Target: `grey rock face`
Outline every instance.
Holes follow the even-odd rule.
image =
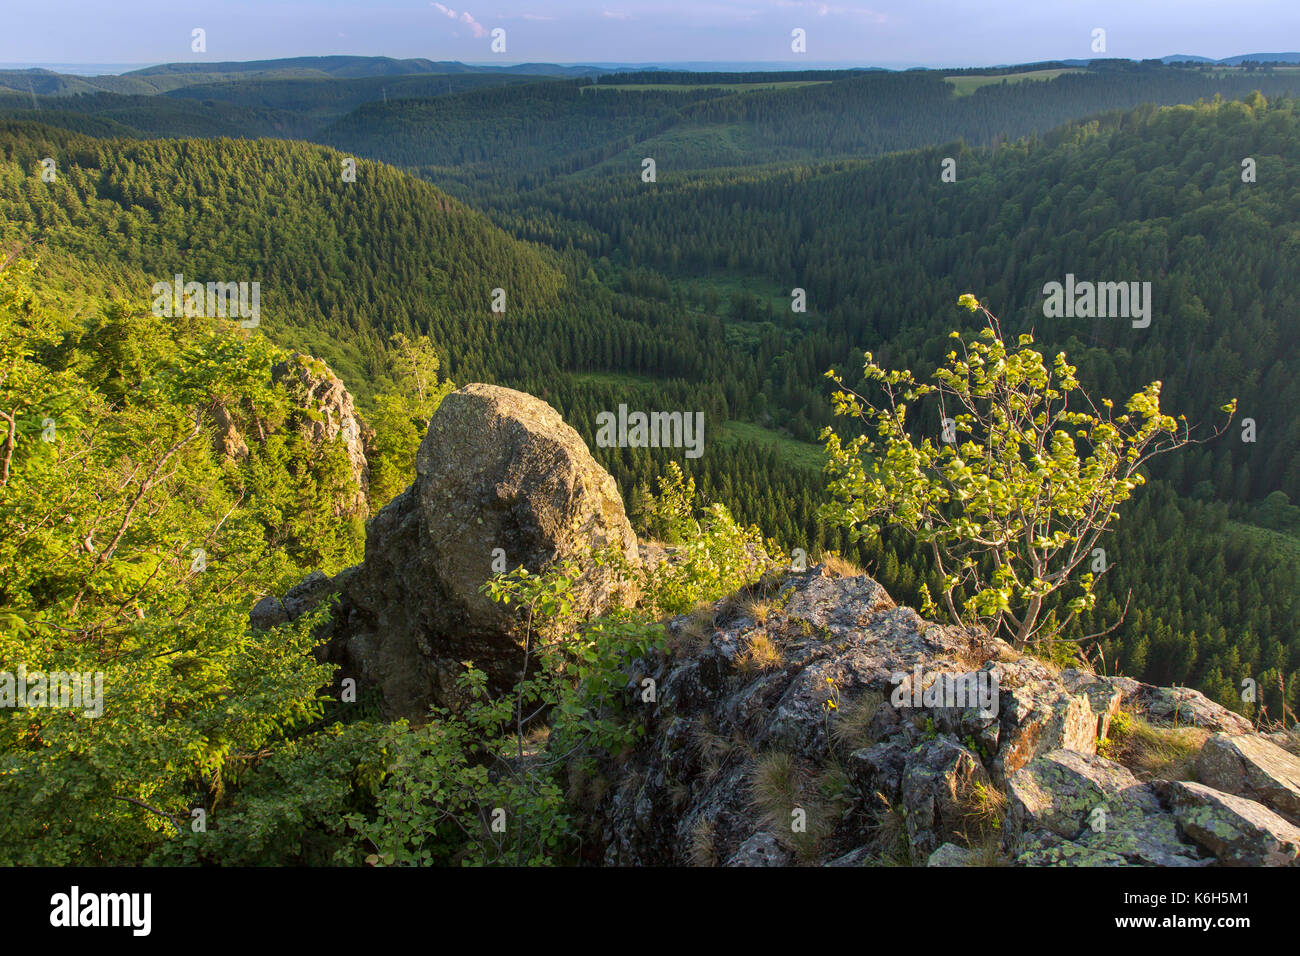
[[[1124,677],[1112,677],[1104,679],[1122,692],[1124,705],[1128,708],[1142,713],[1152,720],[1164,724],[1191,726],[1234,734],[1244,734],[1253,732],[1252,724],[1243,717],[1212,701],[1196,690],[1185,687],[1158,687]]]
[[[1041,754],[1068,748],[1095,753],[1098,721],[1086,694],[1070,694],[1050,668],[962,629],[937,625],[896,604],[867,576],[840,579],[816,567],[781,583],[762,623],[719,605],[716,630],[701,650],[637,661],[636,672],[655,679],[660,699],[641,713],[647,737],[622,770],[645,782],[635,797],[612,790],[601,807],[606,862],[620,865],[690,863],[691,833],[705,819],[722,863],[750,858],[754,847],[778,842],[794,861],[856,865],[895,851],[882,849],[879,834],[894,819],[897,844],[912,862],[924,862],[943,845],[995,839],[999,780]],[[923,691],[958,687],[970,677],[1001,688],[990,711],[971,698],[914,695],[917,678]],[[747,649],[758,639],[776,645],[781,665],[760,671],[745,667]],[[772,808],[769,762],[788,767],[791,784]],[[809,813],[809,833],[792,833],[785,813],[797,804]],[[687,617],[669,622],[670,636],[690,627]],[[718,749],[708,744],[719,739],[732,742]]]
[[[1111,865],[1202,866],[1212,862],[1180,838],[1175,818],[1160,801],[1153,785],[1142,783],[1127,768],[1102,756],[1060,750],[1041,756],[1011,776],[1006,787],[1009,807],[1005,842],[1021,865]]]
[[[220,456],[238,461],[244,461],[249,456],[249,449],[236,424],[227,406],[223,403],[214,401],[210,407],[215,429],[213,444],[214,452]]]
[[[928,857],[927,866],[932,867],[962,867],[974,865],[972,859],[972,855],[969,850],[952,843],[943,843]]]
[[[1300,855],[1300,830],[1264,806],[1251,800],[1221,792],[1199,783],[1178,781],[1166,786],[1166,798],[1173,809],[1182,830],[1189,838],[1207,849],[1227,865],[1250,866],[1295,866]]]
[[[1163,689],[1076,669],[1063,671],[956,628],[934,625],[896,604],[867,576],[840,579],[817,567],[770,588],[761,623],[730,600],[715,605],[712,636],[635,662],[629,697],[641,676],[655,679],[658,702],[634,706],[644,742],[601,773],[637,781],[636,788],[610,787],[597,808],[603,862],[609,865],[684,865],[700,862],[698,834],[707,833],[710,865],[864,865],[908,861],[915,865],[977,865],[995,858],[1025,866],[1203,866],[1288,862],[1290,824],[1263,806],[1202,787],[1210,811],[1169,797],[1180,784],[1142,780],[1132,770],[1097,753],[1097,739],[1126,700],[1156,727],[1181,722],[1240,726],[1237,718],[1193,691]],[[937,702],[918,707],[901,689],[914,682],[919,668],[923,687],[944,686],[945,675],[997,677],[999,693],[995,712]],[[759,640],[779,649],[779,663],[760,670],[746,664],[748,649]],[[808,832],[792,832],[788,815],[794,807],[807,811]],[[668,623],[670,642],[692,626],[684,616]],[[1277,768],[1277,754],[1249,743],[1244,752],[1269,755]],[[1177,701],[1176,715],[1160,702]]]
[[[307,414],[306,430],[313,443],[319,444],[341,440],[358,490],[354,500],[343,504],[339,510],[340,515],[364,512],[367,506],[366,494],[369,483],[369,468],[364,448],[371,431],[356,413],[352,397],[342,382],[323,362],[301,353],[293,353],[288,359],[272,367],[272,379],[288,389]]]
[[[1300,759],[1261,737],[1250,735],[1233,736],[1218,733],[1208,739],[1197,757],[1196,770],[1199,781],[1218,790],[1258,801],[1295,824],[1300,824]]]

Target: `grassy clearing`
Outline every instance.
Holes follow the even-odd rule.
[[[1064,68],[993,75],[965,75],[949,76],[944,79],[954,87],[956,96],[969,96],[981,87],[1003,82],[1016,83],[1028,80],[1049,80],[1068,73],[1080,73],[1085,71],[1075,68]]]
[[[707,439],[724,449],[743,443],[755,443],[774,450],[782,461],[796,467],[806,468],[820,472],[825,464],[825,450],[818,444],[799,441],[775,430],[747,422],[729,421],[722,426],[719,434]],[[631,398],[638,389],[661,385],[662,381],[649,376],[621,373],[583,372],[573,374],[574,381],[584,385],[620,389]]]
[[[597,178],[624,174],[630,169],[639,174],[643,157],[656,156],[665,158],[658,170],[660,182],[670,181],[673,175],[708,169],[741,167],[752,163],[755,150],[761,147],[753,141],[752,130],[742,123],[678,125],[622,151],[603,161],[570,174],[575,178]]]
[[[737,292],[755,296],[761,304],[771,307],[778,319],[791,315],[791,290],[772,282],[770,277],[719,275],[704,277],[686,275],[679,279],[691,309],[702,314],[714,314],[725,321],[728,317],[731,296]],[[717,308],[710,313],[700,307],[710,291],[718,298]]]
[[[722,433],[713,440],[723,448],[743,442],[759,443],[775,450],[783,461],[793,466],[811,469],[820,472],[825,462],[825,451],[820,445],[799,441],[774,430],[747,422],[729,421],[722,428]]]
[[[584,372],[576,372],[571,374],[575,381],[581,384],[622,388],[626,388],[659,386],[663,381],[655,377],[630,373]]]
[[[1230,532],[1244,535],[1265,545],[1282,555],[1296,566],[1300,568],[1300,537],[1283,532],[1264,528],[1248,523],[1230,520],[1228,526]]]

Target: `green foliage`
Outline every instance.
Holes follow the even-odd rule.
[[[686,477],[675,462],[670,462],[666,474],[659,478],[659,495],[646,512],[647,525],[673,547],[673,559],[648,570],[640,587],[654,608],[666,614],[684,613],[702,601],[733,592],[782,562],[774,545],[765,542],[756,526],[742,527],[725,506],[717,503],[698,510],[694,481]]]
[[[502,761],[498,742],[489,735],[501,726],[501,707],[487,697],[485,675],[469,666],[459,682],[475,699],[462,718],[435,709],[432,721],[412,731],[399,722],[387,730],[392,750],[383,785],[378,791],[375,818],[356,813],[347,822],[374,851],[365,857],[370,865],[544,865],[569,848],[570,827],[559,786],[545,775]]]
[[[262,335],[323,359],[364,398],[385,370],[390,335],[432,335],[443,349],[492,339],[491,289],[507,288],[512,319],[554,304],[563,280],[548,258],[500,233],[483,216],[428,185],[380,164],[360,161],[355,182],[342,181],[344,156],[318,146],[274,140],[97,140],[46,127],[0,121],[0,241],[7,245],[31,238],[45,239],[51,286],[94,287],[138,302],[158,280],[170,282],[178,272],[188,281],[259,281]],[[58,157],[57,181],[41,182],[40,159]]]
[[[885,400],[877,406],[845,386],[838,374],[827,373],[842,389],[834,394],[835,413],[859,418],[866,430],[846,442],[831,429],[825,430],[833,501],[822,510],[827,519],[850,528],[854,536],[877,536],[886,525],[901,527],[932,554],[945,610],[954,623],[985,626],[1021,648],[1041,638],[1053,638],[1095,603],[1093,571],[1075,575],[1118,514],[1117,510],[1145,480],[1139,470],[1150,458],[1189,443],[1188,430],[1160,411],[1158,382],[1129,398],[1124,413],[1114,417],[1109,399],[1098,408],[1082,391],[1073,366],[1059,352],[1049,370],[1029,334],[1021,334],[1017,351],[1006,348],[993,315],[983,310],[991,325],[950,354],[930,385],[919,383],[909,371],[885,371],[867,354],[863,377],[881,389]],[[951,433],[938,445],[928,437],[916,442],[908,430],[908,408],[933,395]],[[1059,595],[1072,582],[1078,592],[1066,602]],[[961,303],[973,312],[979,305],[967,294]],[[939,610],[927,600],[924,612]]]
[[[54,311],[31,290],[32,264],[19,261],[0,272],[0,335],[7,343],[0,375],[0,672],[97,674],[103,697],[94,707],[5,707],[0,714],[0,847],[7,863],[136,863],[189,822],[190,811],[218,801],[234,766],[320,714],[318,691],[330,674],[309,655],[312,616],[269,633],[250,633],[246,610],[266,590],[281,589],[313,566],[354,560],[361,539],[347,536],[326,492],[338,489],[337,459],[286,433],[294,415],[286,394],[271,385],[270,367],[282,354],[263,339],[217,320],[161,320],[121,302],[79,323]],[[244,425],[259,421],[268,441],[253,441],[242,463],[219,452],[212,410],[219,403]]]
[[[413,341],[399,331],[390,338],[391,385],[374,396],[374,433],[368,445],[370,472],[369,494],[373,510],[377,511],[409,485],[415,478],[415,457],[433,413],[446,395],[456,388],[450,381],[438,382],[440,361],[428,338],[422,335]]]
[[[619,84],[677,84],[679,88],[595,92],[581,82],[400,102],[499,81],[423,77],[311,82],[219,76],[122,78],[121,94],[176,88],[174,97],[103,95],[40,101],[0,94],[0,107],[39,121],[0,127],[0,241],[45,237],[42,270],[14,261],[0,281],[0,665],[104,671],[105,716],[51,709],[0,711],[0,858],[28,863],[537,862],[572,859],[575,821],[555,799],[563,753],[614,752],[636,737],[635,657],[660,639],[653,618],[732,590],[776,555],[750,524],[790,546],[846,552],[905,603],[946,594],[944,576],[902,526],[849,546],[848,529],[817,518],[824,482],[767,438],[808,442],[833,420],[815,374],[863,345],[923,378],[944,361],[953,286],[989,289],[1014,333],[1032,328],[1050,355],[1062,349],[1104,394],[1129,394],[1158,377],[1161,400],[1204,420],[1220,402],[1204,382],[1231,381],[1262,439],[1200,446],[1145,469],[1153,479],[1107,534],[1111,570],[1039,616],[1053,636],[1034,651],[1064,662],[1084,636],[1124,622],[1096,644],[1108,668],[1163,684],[1189,684],[1254,717],[1294,712],[1300,680],[1293,501],[1300,495],[1300,380],[1293,323],[1297,181],[1285,173],[1300,141],[1291,77],[1216,76],[1171,67],[1093,68],[1044,83],[990,84],[961,99],[936,75],[835,76],[816,88],[722,89],[753,77],[627,76]],[[621,485],[639,528],[669,543],[683,560],[628,581],[638,607],[565,629],[565,596],[585,583],[578,567],[499,585],[518,606],[536,608],[523,690],[420,726],[322,723],[337,716],[316,694],[330,676],[310,663],[306,621],[273,635],[249,633],[239,609],[319,568],[330,572],[358,560],[363,516],[335,514],[353,488],[342,449],[313,446],[299,426],[314,415],[269,381],[267,366],[284,355],[261,335],[324,356],[356,392],[374,428],[371,508],[406,486],[427,418],[454,378],[505,383],[545,397],[592,444],[595,413],[618,404],[705,410],[711,452],[663,475],[662,450],[592,449]],[[130,303],[183,264],[186,277],[263,280],[265,323],[253,336],[202,319],[158,320]],[[1140,337],[1124,323],[1042,322],[1038,289],[1068,269],[1080,275],[1153,278],[1159,313]],[[339,155],[295,142],[88,140],[84,135],[300,136],[385,89],[394,103],[365,106],[330,130],[332,143],[403,163],[484,209],[499,225],[392,169],[362,161],[356,184],[339,182]],[[1012,488],[984,489],[979,464],[930,444],[931,484],[994,511]],[[941,418],[932,393],[912,403],[909,434],[922,446]],[[1257,85],[1267,95],[1079,120],[1103,110],[1244,94]],[[668,145],[676,158],[650,190],[635,175],[641,156]],[[247,460],[217,453],[225,415],[249,445]],[[808,291],[809,313],[788,314],[783,298],[795,280]],[[509,288],[509,318],[486,313],[489,289]],[[41,183],[37,159],[58,157],[59,180]],[[955,156],[959,182],[939,184],[938,162]],[[1259,160],[1259,182],[1239,182],[1243,155]],[[1019,553],[1019,595],[1040,591]],[[686,174],[689,165],[782,163]],[[190,831],[189,809],[208,810],[208,832]],[[1245,676],[1259,683],[1258,705],[1239,700]],[[969,576],[954,595],[962,606],[981,590]],[[1045,468],[1075,476],[1048,444]],[[497,805],[507,810],[506,837],[489,827]],[[1001,591],[990,557],[974,569]],[[1074,119],[1041,139],[1009,140]]]

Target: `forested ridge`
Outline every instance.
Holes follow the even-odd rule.
[[[1124,625],[1103,645],[1107,658],[1125,670],[1208,687],[1227,704],[1237,700],[1234,674],[1265,672],[1294,689],[1296,604],[1287,549],[1226,521],[1228,512],[1283,532],[1296,529],[1288,500],[1300,496],[1300,422],[1296,418],[1297,237],[1300,185],[1288,160],[1300,147],[1295,102],[1253,99],[1108,115],[990,152],[954,145],[862,163],[665,177],[650,190],[630,176],[593,183],[564,182],[499,204],[495,218],[516,234],[583,249],[642,293],[667,301],[701,292],[687,307],[720,311],[751,335],[728,338],[757,361],[734,365],[730,382],[752,376],[739,393],[766,397],[755,411],[809,442],[832,419],[815,375],[823,365],[854,371],[854,350],[866,349],[900,367],[934,368],[961,313],[951,305],[952,289],[981,289],[1011,331],[1032,330],[1048,347],[1064,349],[1099,395],[1117,395],[1160,379],[1167,406],[1203,424],[1232,396],[1258,429],[1256,442],[1241,441],[1241,432],[1182,452],[1152,468],[1179,496],[1156,491],[1135,503],[1116,537],[1115,554],[1127,556],[1107,579],[1102,612],[1088,616],[1080,633],[1106,629],[1134,593]],[[1139,330],[1123,319],[1046,319],[1042,286],[1067,274],[1104,281],[1152,280],[1155,309],[1151,327]],[[874,555],[891,587],[908,596],[926,579],[925,562],[899,555]],[[704,280],[712,271],[751,277],[760,294],[740,289],[720,295]],[[809,313],[790,314],[785,290],[806,289]],[[942,161],[956,159],[957,182],[941,182]],[[1176,530],[1185,547],[1150,532],[1154,525]],[[1242,182],[1242,159],[1256,162],[1257,182]],[[773,522],[763,503],[740,513]],[[1250,593],[1220,587],[1221,575],[1240,582]],[[920,426],[937,436],[937,410]]]

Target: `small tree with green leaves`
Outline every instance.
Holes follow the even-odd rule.
[[[368,450],[370,477],[369,495],[373,511],[378,511],[414,480],[416,455],[432,416],[445,396],[455,389],[453,382],[437,380],[441,361],[427,335],[412,340],[400,332],[390,336],[388,354],[392,384],[378,393],[374,400],[373,433]]]
[[[1077,615],[1095,605],[1095,546],[1119,515],[1117,508],[1145,481],[1140,469],[1153,457],[1193,443],[1186,420],[1161,413],[1158,381],[1132,396],[1117,416],[1109,399],[1097,406],[1083,391],[1063,352],[1048,366],[1026,333],[1013,351],[1004,344],[996,318],[967,293],[959,304],[986,317],[988,324],[971,342],[952,332],[960,344],[933,375],[934,384],[917,382],[910,371],[886,371],[867,354],[863,378],[879,387],[884,399],[876,405],[849,388],[834,371],[826,373],[840,388],[832,396],[835,414],[855,417],[865,425],[864,433],[845,440],[831,428],[824,429],[832,502],[820,509],[823,518],[848,528],[854,540],[876,536],[886,527],[904,528],[931,555],[940,585],[939,608],[926,587],[922,588],[922,611],[968,627],[982,626],[1020,647],[1061,637]],[[909,431],[908,411],[922,399],[936,400],[946,435],[937,443],[928,437],[917,441]],[[1222,407],[1231,420],[1235,400]]]

